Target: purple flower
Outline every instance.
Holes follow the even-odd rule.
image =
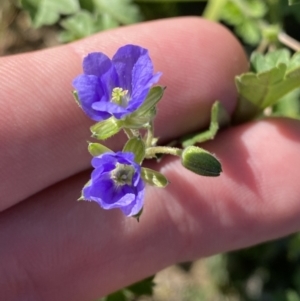
[[[113,116],[118,119],[120,119],[138,109],[145,99],[152,85],[156,83],[161,75],[161,73],[153,74],[153,67],[152,62],[148,54],[148,50],[138,46],[132,45],[126,45],[118,49],[118,50],[111,60],[104,54],[100,52],[91,53],[84,58],[83,65],[84,74],[80,75],[73,80],[73,85],[77,92],[81,106],[85,113],[92,119],[96,121],[101,121],[109,118]]]
[[[134,154],[130,152],[118,152],[116,153],[108,152],[92,159],[92,164],[95,169],[92,173],[90,182],[83,189],[83,198],[86,200],[96,201],[102,208],[107,209],[120,208],[126,216],[132,216],[139,213],[143,206],[145,185],[141,177],[141,166],[134,161]]]

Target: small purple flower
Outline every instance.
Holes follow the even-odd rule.
[[[91,53],[84,58],[83,65],[84,74],[80,75],[73,80],[73,85],[77,92],[81,106],[85,113],[92,119],[96,121],[101,121],[109,118],[113,115],[116,119],[120,119],[138,109],[145,99],[152,85],[156,83],[161,75],[161,73],[153,74],[153,67],[152,62],[148,54],[148,50],[138,46],[132,45],[126,45],[118,49],[118,50],[111,60],[104,54],[100,52]]]
[[[120,208],[126,216],[132,216],[139,213],[143,206],[145,185],[141,177],[141,166],[134,161],[134,154],[130,152],[108,152],[92,159],[92,164],[95,169],[92,173],[90,182],[83,189],[83,198],[86,200],[96,201],[102,208],[107,209]]]

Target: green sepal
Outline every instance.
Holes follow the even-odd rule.
[[[156,115],[156,108],[154,107],[147,112],[143,115],[136,115],[135,113],[125,116],[127,117],[123,120],[125,129],[126,128],[135,129],[139,129],[142,127],[144,127],[152,121]]]
[[[183,150],[181,158],[182,165],[189,170],[195,173],[200,175],[214,177],[219,176],[222,171],[222,168],[220,163],[212,154],[205,150],[201,148],[194,146],[190,146]]]
[[[84,186],[82,190],[81,195],[77,200],[78,201],[86,200],[83,195],[83,189],[88,186],[89,186],[91,182],[91,178]]]
[[[135,162],[139,164],[141,164],[145,157],[145,144],[141,137],[134,137],[130,139],[129,139],[125,145],[123,149],[123,152],[130,152],[134,153],[135,157]]]
[[[152,87],[149,92],[146,99],[143,103],[132,115],[139,115],[137,116],[143,115],[156,106],[159,101],[162,97],[165,89],[165,87],[159,86],[154,86],[156,87]]]
[[[112,117],[104,121],[99,122],[92,126],[91,127],[90,129],[92,133],[92,137],[93,137],[100,140],[104,140],[118,133],[123,127],[123,121],[121,120],[116,119]]]
[[[131,114],[126,116],[124,120],[124,127],[133,128],[139,128],[147,124],[155,117],[156,113],[156,109],[155,107],[161,98],[162,98],[165,88],[161,86],[156,86],[151,88],[147,96],[147,97],[143,103],[136,111]]]
[[[210,140],[214,139],[214,138],[218,131],[220,127],[223,127],[229,124],[230,120],[230,117],[228,113],[222,104],[218,101],[216,101],[213,105],[211,111],[211,119],[209,129],[201,133],[188,135],[182,138],[181,142],[182,142],[183,147],[194,145],[197,143],[201,143]]]
[[[111,152],[113,151],[111,150],[105,146],[99,143],[94,143],[90,142],[88,146],[88,150],[91,155],[94,156],[98,156],[104,153]]]
[[[169,183],[169,182],[166,177],[162,174],[158,172],[148,168],[142,167],[141,174],[142,178],[144,181],[152,186],[156,186],[157,187],[162,188],[166,187]]]
[[[72,93],[75,100],[79,107],[80,106],[81,108],[81,104],[79,99],[78,94],[76,90],[75,89]]]

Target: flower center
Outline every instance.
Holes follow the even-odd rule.
[[[123,88],[117,87],[115,87],[112,91],[112,93],[111,102],[115,103],[120,106],[125,107],[127,107],[129,99],[128,94],[128,90],[123,90]]]
[[[115,169],[111,171],[111,178],[115,183],[116,185],[121,186],[126,185],[124,184],[131,185],[132,185],[132,179],[135,171],[133,167],[129,165],[117,163]]]

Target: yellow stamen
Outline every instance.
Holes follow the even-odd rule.
[[[117,87],[112,90],[112,96],[111,101],[121,106],[126,107],[128,103],[128,99],[127,94],[128,94],[128,90],[123,90],[123,88]]]

